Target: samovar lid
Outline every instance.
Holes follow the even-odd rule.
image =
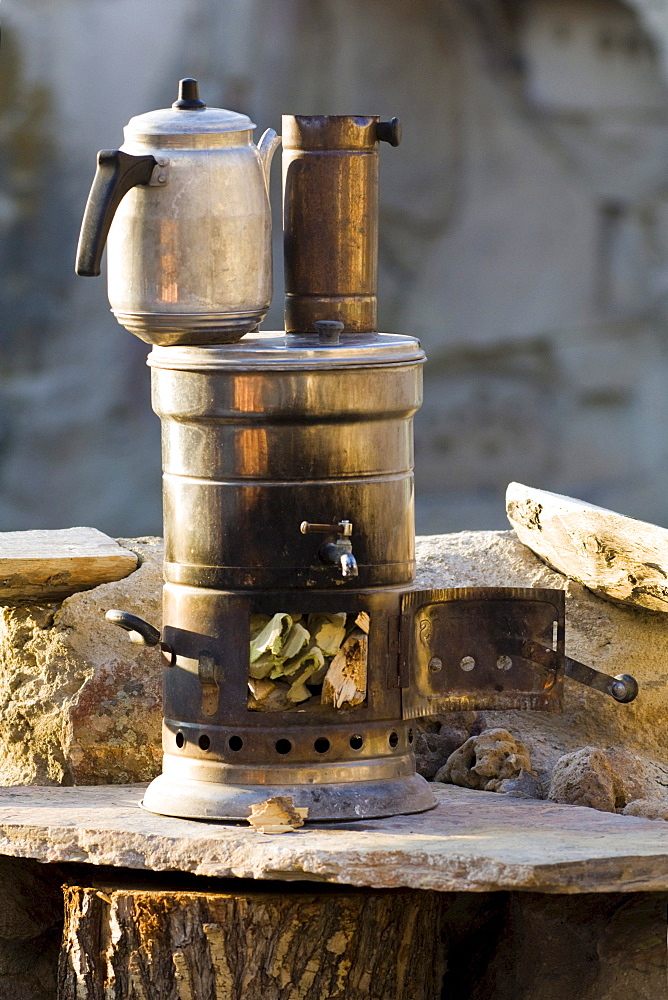
[[[424,363],[426,357],[418,339],[405,335],[374,333],[347,335],[336,344],[325,342],[316,334],[287,334],[283,332],[260,332],[246,334],[238,343],[203,347],[154,347],[148,358],[148,364],[155,368],[186,370],[241,369],[271,368],[277,370],[331,368],[347,369],[361,367],[390,366],[411,363]]]

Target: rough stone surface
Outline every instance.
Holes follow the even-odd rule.
[[[621,810],[633,800],[642,798],[652,784],[645,779],[642,762],[638,758],[622,750],[603,750],[593,747],[586,747],[559,758],[553,770],[548,798],[556,802],[585,806],[609,812]]]
[[[438,784],[434,785],[437,807],[421,814],[347,823],[308,824],[292,833],[260,835],[245,824],[204,823],[158,816],[138,808],[144,786],[103,786],[84,788],[16,788],[0,790],[0,853],[52,862],[80,862],[129,868],[187,872],[216,877],[322,881],[383,888],[401,887],[470,892],[507,889],[554,893],[668,891],[668,825],[645,819]]]
[[[622,811],[624,815],[628,815],[641,817],[649,819],[664,820],[668,821],[668,800],[664,799],[654,799],[640,798],[629,802]]]
[[[665,616],[635,608],[617,606],[592,594],[582,586],[552,570],[519,541],[513,531],[479,531],[417,538],[417,589],[466,586],[504,586],[560,588],[566,591],[566,654],[610,674],[629,672],[637,678],[641,689],[636,701],[625,706],[566,678],[563,714],[522,711],[485,712],[486,726],[506,728],[529,748],[532,765],[546,788],[553,768],[559,758],[583,747],[623,748],[641,759],[643,773],[652,788],[651,798],[668,797],[668,623]]]
[[[417,772],[428,780],[433,779],[445,760],[471,736],[476,735],[485,728],[485,718],[477,712],[461,713],[454,713],[443,719],[435,717],[417,720],[415,728],[417,733],[414,745]]]
[[[544,789],[540,779],[534,772],[522,769],[516,776],[500,780],[494,790],[506,794],[518,797],[529,798],[540,798],[544,797]]]
[[[517,779],[520,775],[531,771],[531,763],[526,747],[506,730],[498,728],[484,730],[480,735],[471,737],[450,755],[444,766],[436,773],[434,781],[453,784],[468,788],[490,791],[502,790],[505,780]]]
[[[159,772],[161,711],[161,656],[158,651],[132,644],[123,630],[104,621],[105,610],[115,607],[133,611],[149,620],[160,623],[162,543],[157,539],[124,540],[124,544],[141,558],[141,566],[127,578],[72,595],[61,603],[0,608],[0,784],[86,784],[147,780]]]

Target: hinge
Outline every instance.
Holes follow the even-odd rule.
[[[401,686],[400,681],[399,667],[400,651],[399,634],[400,616],[391,614],[387,616],[387,648],[388,652],[387,685],[387,689],[395,689]]]
[[[402,614],[399,619],[399,686],[403,689],[410,687],[410,656],[411,630],[413,618],[413,613],[411,612]]]

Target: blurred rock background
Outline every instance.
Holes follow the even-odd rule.
[[[381,169],[380,328],[420,336],[428,354],[424,407],[415,425],[418,532],[504,527],[504,487],[512,479],[586,498],[640,518],[667,523],[668,237],[668,0],[208,0],[4,0],[0,60],[0,530],[91,524],[111,534],[137,535],[161,531],[159,425],[150,408],[146,346],[118,326],[108,310],[104,280],[76,279],[73,252],[98,149],[121,144],[123,124],[134,114],[171,104],[179,76],[196,76],[206,103],[248,112],[260,128],[280,127],[280,113],[377,113],[402,117],[405,141],[398,150],[383,148]],[[281,326],[280,171],[274,167],[276,293],[266,329]]]

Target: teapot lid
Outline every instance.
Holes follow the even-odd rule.
[[[160,109],[131,118],[124,130],[126,138],[154,137],[166,135],[240,132],[253,130],[256,126],[248,116],[228,110],[208,107],[199,97],[197,80],[186,78],[179,82],[179,97],[170,108]]]

